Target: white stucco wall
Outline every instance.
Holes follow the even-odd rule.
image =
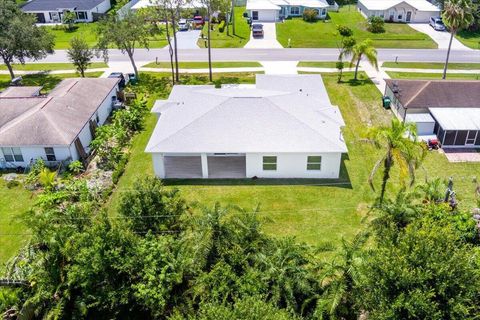
[[[341,160],[341,153],[326,153],[308,154],[294,153],[272,154],[251,153],[246,155],[246,174],[248,178],[256,176],[260,178],[338,178],[339,176]],[[263,171],[263,156],[277,156],[277,171]],[[322,156],[321,171],[311,170],[307,170],[307,156]]]
[[[53,147],[54,151],[57,161],[61,161],[70,158],[70,151],[68,146],[47,146],[43,147],[37,146],[26,146],[24,147],[20,147],[24,162],[12,162],[6,163],[2,150],[0,148],[0,168],[12,166],[20,166],[24,167],[28,166],[31,162],[41,158],[46,161],[47,159],[44,147]],[[11,147],[9,146],[1,146],[4,147]]]
[[[90,10],[75,10],[85,12],[87,13],[87,19],[85,20],[77,20],[77,22],[92,22],[93,20],[93,16],[92,12],[95,13],[105,13],[111,8],[111,4],[110,0],[104,0],[104,1],[94,8]],[[35,14],[39,13],[43,13],[45,18],[45,23],[52,23],[54,22],[50,17],[49,13],[55,11],[26,11],[29,13]]]

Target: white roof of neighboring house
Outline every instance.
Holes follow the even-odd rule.
[[[161,114],[145,152],[156,153],[220,153],[285,152],[289,153],[314,152],[348,152],[341,133],[344,122],[338,107],[332,106],[320,75],[257,75],[256,87],[224,87],[219,89],[209,86],[178,85],[173,88],[168,100],[156,103],[152,111]]]
[[[407,113],[405,117],[405,121],[407,122],[422,123],[435,123],[435,121],[429,113]]]
[[[429,108],[429,110],[433,116],[444,130],[480,130],[480,108]]]
[[[368,10],[387,10],[402,3],[405,3],[415,8],[420,11],[429,11],[440,12],[439,8],[431,3],[425,0],[359,0],[358,2],[363,4]]]
[[[155,0],[139,0],[136,4],[131,7],[131,10],[136,10],[154,6],[158,5],[157,4]],[[200,8],[205,6],[198,0],[194,0],[188,2],[181,6],[183,8]]]
[[[280,6],[301,6],[311,8],[327,8],[330,6],[326,0],[247,0],[246,10],[281,10]]]

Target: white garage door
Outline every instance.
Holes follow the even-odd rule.
[[[276,21],[278,10],[258,10],[258,21]]]

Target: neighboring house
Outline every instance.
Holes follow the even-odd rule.
[[[436,6],[425,0],[358,0],[357,8],[360,13],[367,18],[374,16],[378,16],[382,18],[386,21],[393,22],[418,23],[428,23],[431,16],[440,16],[441,10]]]
[[[335,1],[331,0],[247,0],[246,9],[250,18],[254,21],[262,21],[266,22],[277,21],[292,17],[301,17],[305,9],[311,9],[316,10],[318,19],[326,19],[328,10],[334,11],[338,11],[338,6]]]
[[[216,88],[212,85],[180,85],[174,86],[168,100],[158,100],[152,110],[159,118],[145,151],[152,154],[155,174],[162,178],[339,178],[342,154],[348,151],[341,132],[344,122],[338,107],[332,106],[320,75],[256,75],[256,85],[233,85]]]
[[[64,12],[73,12],[76,14],[77,22],[90,22],[98,20],[99,17],[107,12],[111,7],[110,0],[31,0],[22,6],[22,10],[27,13],[30,13],[36,15],[38,23],[62,23]]]
[[[471,147],[480,148],[480,81],[452,80],[400,80],[386,79],[386,94],[392,101],[392,107],[398,116],[405,121],[416,123],[419,134],[425,136],[436,135],[444,147]]]
[[[112,101],[116,101],[118,89],[118,79],[104,78],[76,78],[74,79],[65,79],[47,95],[40,95],[41,87],[11,87],[0,93],[0,168],[28,167],[34,160],[42,158],[47,161],[48,165],[54,166],[61,162],[84,159],[88,156],[90,143],[94,136],[96,127],[104,123],[112,111]]]

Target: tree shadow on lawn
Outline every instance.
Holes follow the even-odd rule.
[[[297,179],[277,179],[269,178],[247,179],[163,179],[162,181],[164,185],[169,186],[186,185],[211,186],[286,186],[290,185],[319,187],[336,187],[344,189],[353,189],[348,171],[345,164],[345,161],[350,160],[348,154],[343,154],[341,161],[340,175],[339,179],[309,179],[305,178]]]

